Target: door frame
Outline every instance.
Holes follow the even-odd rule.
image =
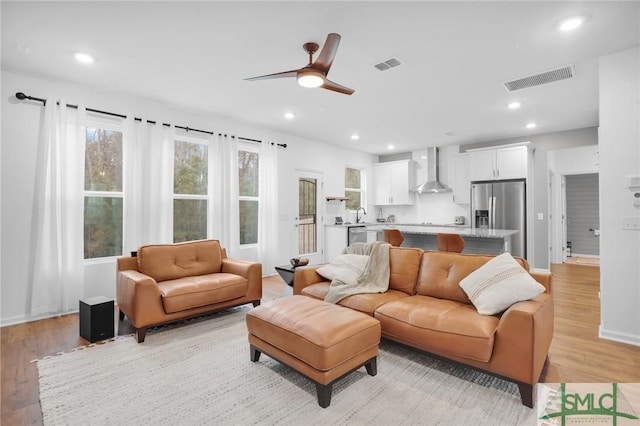
[[[324,259],[324,205],[322,201],[324,198],[323,190],[324,186],[323,176],[323,172],[319,170],[297,168],[293,170],[292,189],[291,223],[290,224],[291,231],[290,238],[291,247],[295,257],[303,256],[309,259],[309,264],[318,264],[323,263]],[[316,252],[312,254],[299,255],[299,229],[298,225],[299,203],[298,191],[300,178],[306,178],[312,178],[317,180],[316,209],[317,218],[316,237]]]

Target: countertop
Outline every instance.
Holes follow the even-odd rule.
[[[439,233],[447,233],[458,234],[464,236],[482,238],[498,238],[502,239],[518,233],[518,230],[498,229],[485,229],[471,228],[467,226],[425,225],[406,225],[394,223],[371,224],[367,224],[367,230],[376,231],[392,227],[399,230],[404,233],[409,234],[416,234],[435,235]]]

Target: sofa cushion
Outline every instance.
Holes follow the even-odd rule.
[[[390,265],[390,273],[389,288],[403,292],[409,295],[415,294],[416,283],[420,266],[422,256],[424,251],[420,248],[391,247],[389,251]]]
[[[374,311],[380,306],[391,301],[397,300],[406,297],[410,297],[406,293],[396,290],[390,289],[383,293],[365,293],[348,296],[338,302],[338,305],[350,308],[367,314],[373,316]],[[325,300],[324,299],[329,290],[330,282],[321,282],[305,287],[301,293],[306,296],[321,300]]]
[[[211,274],[188,277],[172,280],[163,281],[158,283],[159,288],[165,313],[172,313],[243,297],[247,293],[248,280],[242,276],[226,273]]]
[[[486,255],[462,254],[444,252],[430,251],[424,253],[421,264],[416,289],[416,294],[457,301],[463,303],[472,304],[466,293],[460,287],[460,281],[496,256]],[[515,258],[521,266],[528,270],[528,263],[523,258]]]
[[[452,355],[484,362],[490,361],[493,350],[495,332],[499,322],[499,318],[495,316],[484,316],[479,314],[473,306],[459,302],[425,296],[416,295],[387,303],[379,307],[376,311],[374,317],[379,320],[382,326],[383,336],[411,345],[424,350],[445,356]]]
[[[546,288],[539,283],[526,271],[514,259],[509,253],[504,253],[492,259],[460,281],[460,286],[468,296],[481,315],[492,315],[502,312],[515,303],[533,298],[543,293]]]
[[[148,245],[140,247],[137,254],[138,270],[142,273],[151,277],[158,282],[186,277],[217,273],[221,271],[222,259],[222,250],[218,240],[203,240],[174,244]]]

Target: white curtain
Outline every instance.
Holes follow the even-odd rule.
[[[134,120],[133,115],[128,113],[124,134],[124,227],[124,249],[126,255],[130,251],[135,251],[143,244],[169,243],[173,241],[173,164],[175,127],[148,123],[145,118],[140,121]]]
[[[78,301],[83,293],[84,269],[83,235],[85,130],[84,125],[85,109],[82,105],[75,109],[68,108],[62,99],[57,106],[55,99],[47,99],[45,107],[39,141],[31,234],[30,281],[30,315],[35,316],[51,313],[62,313],[78,309]]]
[[[258,256],[263,268],[263,273],[273,271],[279,254],[277,245],[278,237],[278,146],[274,143],[265,141],[260,145],[259,158],[259,188],[260,193],[259,212]]]
[[[227,249],[227,254],[231,257],[239,252],[239,204],[238,197],[239,191],[237,141],[235,137],[219,134],[214,134],[209,139],[210,165],[209,184],[213,191],[212,206],[209,210],[210,237],[220,240],[222,246]]]

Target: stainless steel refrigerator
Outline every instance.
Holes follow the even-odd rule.
[[[511,245],[510,250],[511,254],[526,258],[526,186],[524,180],[507,180],[503,181],[471,182],[471,216],[473,228],[480,228],[484,223],[491,229],[503,229],[518,230],[519,232],[511,236]]]

